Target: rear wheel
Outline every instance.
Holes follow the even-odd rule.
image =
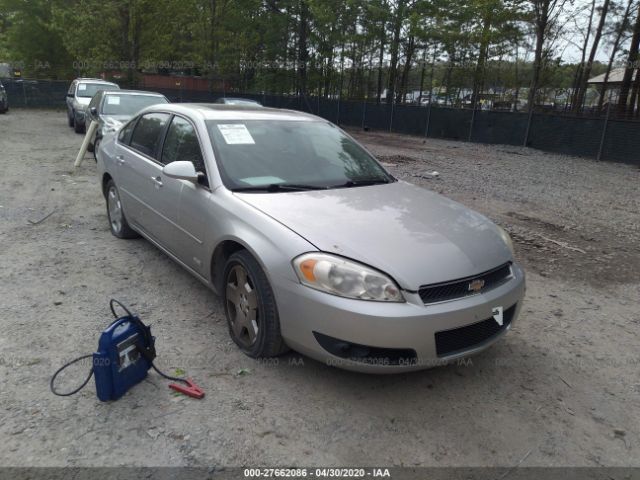
[[[109,180],[106,189],[106,194],[107,212],[111,233],[118,238],[125,239],[137,238],[139,236],[135,231],[130,228],[125,216],[120,199],[118,190],[113,180]]]
[[[288,350],[281,336],[279,318],[273,292],[266,276],[260,265],[248,251],[240,250],[230,256],[226,263],[224,276],[223,297],[228,324],[231,337],[244,353],[255,358],[276,356]]]

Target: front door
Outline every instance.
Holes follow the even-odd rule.
[[[166,165],[174,161],[188,161],[192,162],[197,172],[203,174],[197,184],[186,180],[171,179],[163,176],[163,183],[173,191],[179,193],[179,201],[175,203],[178,210],[169,235],[169,248],[184,264],[206,277],[209,262],[206,258],[205,235],[206,210],[210,204],[211,193],[208,187],[208,179],[201,146],[194,126],[185,118],[178,116],[174,116],[168,129],[162,150],[161,163]]]

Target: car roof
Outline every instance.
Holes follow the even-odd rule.
[[[234,105],[206,103],[175,103],[158,106],[151,106],[143,111],[161,110],[185,115],[198,116],[205,120],[277,120],[300,121],[312,121],[325,120],[313,115],[298,111],[263,107],[258,105]]]
[[[95,83],[108,84],[117,86],[117,84],[116,83],[105,80],[94,78],[77,78],[76,81],[84,83]]]
[[[101,91],[106,95],[111,93],[121,95],[144,95],[164,97],[167,98],[163,94],[156,92],[149,91],[131,90],[115,89],[113,90],[105,90]]]
[[[228,97],[221,97],[217,100],[221,100],[240,101],[244,101],[252,103],[260,103],[256,100],[247,98],[239,97],[230,97],[226,96]]]

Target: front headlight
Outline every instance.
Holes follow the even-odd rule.
[[[378,271],[357,262],[333,255],[322,253],[306,253],[293,260],[294,269],[301,283],[315,289],[343,297],[366,300],[393,302],[401,302],[405,301],[396,283],[386,275]]]
[[[514,248],[512,240],[509,234],[502,227],[498,226],[498,229],[501,237],[509,249],[512,255],[514,255]]]

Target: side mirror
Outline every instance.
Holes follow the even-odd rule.
[[[89,111],[92,116],[97,116],[97,108],[95,107],[90,107]]]
[[[163,168],[163,172],[167,177],[172,178],[186,180],[196,183],[198,182],[199,175],[198,175],[192,162],[188,161],[175,161],[168,164]]]
[[[72,98],[75,96],[71,93],[67,93],[66,97],[68,98]]]

